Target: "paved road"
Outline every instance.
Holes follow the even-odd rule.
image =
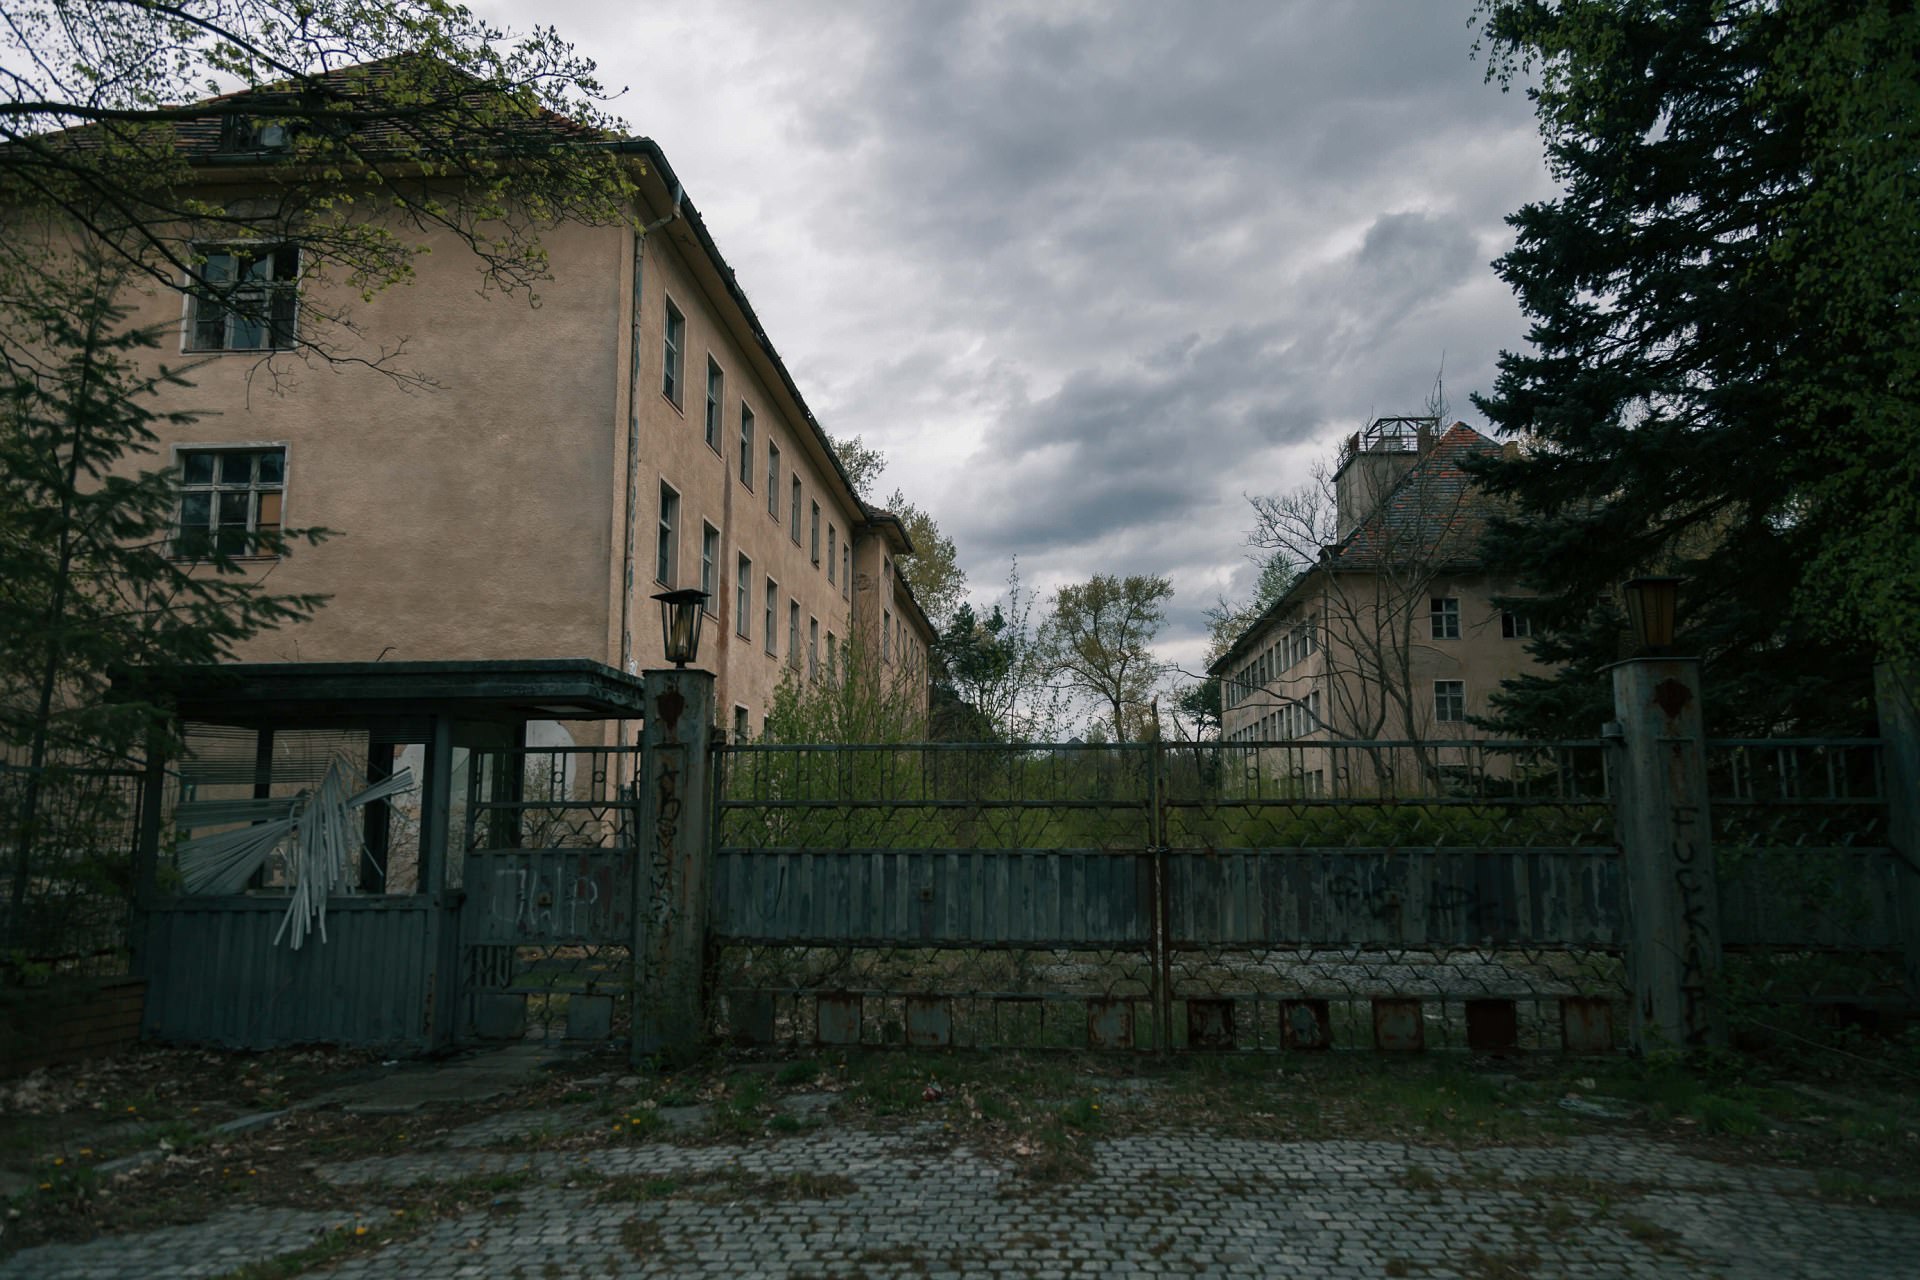
[[[381,1193],[393,1185],[526,1171],[526,1185],[506,1191],[487,1207],[316,1272],[345,1278],[553,1280],[573,1276],[1032,1278],[1177,1276],[1366,1278],[1405,1276],[1491,1280],[1504,1277],[1912,1278],[1920,1252],[1920,1214],[1819,1202],[1808,1173],[1717,1165],[1640,1138],[1588,1137],[1557,1146],[1456,1151],[1377,1141],[1278,1142],[1191,1135],[1130,1136],[1098,1141],[1091,1178],[1037,1187],[1003,1161],[948,1145],[935,1124],[872,1132],[843,1124],[732,1148],[655,1144],[572,1153],[486,1149],[514,1138],[512,1115],[425,1152],[331,1166],[320,1173],[339,1195],[336,1209],[234,1211],[200,1225],[22,1252],[0,1266],[4,1280],[125,1277],[129,1280],[198,1280],[298,1250],[322,1232],[361,1222],[377,1233],[388,1212]]]

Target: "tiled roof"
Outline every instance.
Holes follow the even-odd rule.
[[[158,110],[171,118],[175,153],[196,164],[260,163],[258,148],[233,148],[228,125],[238,116],[268,122],[281,115],[310,130],[318,120],[335,118],[356,151],[366,156],[446,153],[479,146],[488,151],[544,150],[559,142],[612,142],[618,137],[542,108],[516,118],[501,114],[499,90],[447,63],[421,55],[399,55]],[[131,138],[151,126],[145,121],[108,120],[79,125],[48,136],[78,148],[94,147],[109,133]]]
[[[1479,542],[1491,510],[1491,499],[1475,486],[1461,463],[1470,456],[1498,451],[1499,444],[1457,421],[1391,488],[1376,510],[1329,552],[1330,569],[1366,569],[1385,563],[1421,562],[1459,567],[1477,562]]]

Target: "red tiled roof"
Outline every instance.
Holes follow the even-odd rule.
[[[1457,421],[1392,487],[1374,512],[1330,551],[1328,567],[1335,569],[1364,569],[1392,562],[1422,561],[1434,565],[1460,566],[1477,562],[1479,542],[1491,510],[1490,499],[1474,485],[1461,463],[1470,456],[1498,451],[1499,444]]]

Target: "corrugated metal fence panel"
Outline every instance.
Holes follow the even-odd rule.
[[[635,854],[628,849],[571,847],[544,849],[486,849],[467,852],[464,885],[469,898],[463,910],[463,928],[467,942],[481,944],[580,942],[623,945],[631,942]]]
[[[1288,946],[1420,945],[1473,947],[1482,945],[1613,946],[1623,942],[1620,855],[1613,849],[1286,848],[1280,849],[1172,850],[1169,855],[1170,941],[1176,945]]]
[[[431,909],[425,899],[373,899],[329,905],[325,943],[314,932],[298,952],[272,941],[285,911],[285,901],[210,899],[155,906],[141,914],[142,962],[150,986],[142,1034],[154,1039],[258,1050],[302,1042],[417,1050],[426,1047],[429,986],[426,933]]]
[[[712,878],[710,930],[720,941],[772,943],[888,943],[904,945],[1036,945],[1093,946],[1144,945],[1150,926],[1150,861],[1147,854],[1086,849],[916,850],[856,849],[821,851],[722,848],[718,850]]]
[[[1901,944],[1898,916],[1898,869],[1893,852],[1883,847],[1821,849],[1794,848],[1715,850],[1723,946],[1864,949],[1897,949]]]

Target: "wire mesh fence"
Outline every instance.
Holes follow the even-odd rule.
[[[128,973],[134,856],[142,790],[142,773],[132,768],[82,758],[63,760],[35,769],[14,759],[0,760],[0,985],[39,985],[64,977],[115,977]]]

